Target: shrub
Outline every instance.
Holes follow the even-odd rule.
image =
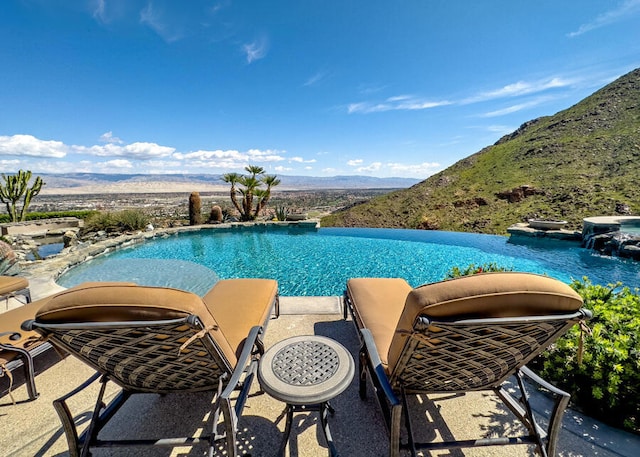
[[[464,276],[481,273],[492,272],[512,271],[514,269],[500,266],[493,262],[490,263],[487,263],[477,266],[475,264],[471,264],[462,270],[456,266],[452,267],[446,274],[445,279],[452,279]]]
[[[27,221],[32,220],[37,220],[58,218],[67,217],[76,217],[80,219],[85,219],[97,213],[97,211],[93,210],[74,210],[70,211],[42,212],[31,212],[27,214],[26,219]],[[10,218],[8,214],[0,214],[0,223],[10,222]]]
[[[570,393],[575,404],[591,416],[617,427],[621,427],[636,432],[640,432],[640,340],[640,289],[633,290],[618,283],[609,286],[593,285],[587,278],[575,281],[570,285],[582,296],[586,307],[593,312],[593,319],[588,322],[591,334],[581,334],[581,328],[576,326],[533,362],[532,367],[544,377]]]
[[[112,213],[96,213],[87,218],[84,225],[83,232],[99,231],[103,230],[108,232],[123,231],[132,231],[144,229],[150,222],[150,217],[142,211],[130,209]]]
[[[281,206],[277,206],[275,210],[275,215],[277,220],[280,221],[285,221],[289,213],[289,211],[287,207],[283,205]]]

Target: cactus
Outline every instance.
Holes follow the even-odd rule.
[[[201,200],[198,192],[191,192],[189,199],[189,219],[190,225],[198,225],[202,223],[201,208]]]
[[[0,199],[6,206],[11,222],[17,222],[26,220],[27,210],[33,197],[37,196],[41,190],[44,183],[41,177],[37,177],[31,187],[29,187],[29,182],[33,173],[27,169],[27,171],[19,170],[17,175],[9,175],[1,174],[5,184],[0,186]],[[23,198],[23,204],[19,215],[17,209],[17,202]]]
[[[211,207],[209,222],[215,223],[219,223],[223,221],[223,213],[221,207],[217,205],[215,205]]]
[[[277,206],[275,210],[276,219],[279,221],[285,221],[289,213],[289,212],[288,208],[283,205],[281,206]]]

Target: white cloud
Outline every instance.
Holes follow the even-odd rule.
[[[380,112],[402,110],[421,110],[450,105],[451,101],[432,101],[409,95],[401,95],[387,98],[385,101],[376,103],[368,102],[362,102],[349,104],[347,108],[348,113],[362,113],[366,114]]]
[[[293,169],[288,167],[280,166],[276,166],[275,168],[274,166],[274,171],[279,172],[285,172],[292,171]]]
[[[116,157],[127,156],[134,159],[143,160],[167,157],[175,152],[175,148],[162,146],[155,143],[143,142],[136,142],[124,146],[113,144],[107,144],[102,146],[96,145],[90,147],[80,146],[73,146],[74,150],[79,153],[83,153],[100,157]]]
[[[441,166],[441,164],[434,162],[422,162],[424,163],[416,164],[386,163],[385,168],[390,171],[389,175],[407,177],[407,176],[419,178],[425,178],[435,173]]]
[[[132,164],[129,160],[123,159],[116,159],[108,161],[95,164],[99,168],[106,172],[115,169],[129,169],[134,168]]]
[[[310,159],[306,160],[301,157],[297,157],[297,156],[289,159],[289,162],[304,163],[314,163],[318,160],[314,159]]]
[[[356,169],[357,172],[366,173],[372,173],[380,170],[382,166],[382,162],[373,162],[367,166],[360,167]]]
[[[268,49],[268,41],[264,36],[252,42],[245,44],[242,47],[244,53],[245,53],[247,61],[249,64],[266,56]]]
[[[41,140],[31,135],[25,135],[20,134],[11,136],[0,136],[0,155],[10,155],[38,157],[61,158],[66,156],[69,148],[63,143],[59,141],[52,141]]]
[[[347,163],[347,165],[352,166],[358,166],[362,164],[363,162],[363,160],[361,159],[356,159],[352,160],[349,160]]]
[[[566,35],[571,38],[572,38],[596,29],[607,26],[611,24],[628,18],[640,12],[640,0],[626,0],[618,7],[601,14],[592,21],[581,25],[577,30]]]
[[[124,143],[120,138],[113,136],[113,135],[112,131],[110,131],[105,133],[100,136],[100,141],[104,143],[111,143],[120,144]]]

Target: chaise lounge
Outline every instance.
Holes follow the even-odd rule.
[[[0,299],[5,300],[22,295],[27,303],[31,303],[31,296],[29,287],[29,283],[27,279],[19,276],[8,276],[2,275],[0,278]]]
[[[434,450],[496,445],[531,444],[543,456],[555,455],[556,444],[569,395],[543,380],[524,366],[575,324],[590,317],[590,311],[583,309],[582,298],[567,285],[557,280],[532,274],[511,272],[479,274],[422,286],[414,289],[402,278],[355,278],[348,281],[345,293],[345,318],[348,307],[359,330],[362,344],[360,352],[360,396],[366,398],[367,372],[373,383],[390,435],[390,456],[398,456],[401,448],[409,449],[415,457],[417,449]],[[415,442],[408,410],[407,394],[463,393],[471,391],[493,391],[525,426],[528,434],[495,438],[487,437],[471,440],[436,441],[423,443]],[[547,428],[543,429],[535,420],[524,381],[525,376],[554,394],[555,402]],[[516,399],[501,384],[515,374],[521,397]],[[407,432],[407,443],[400,441],[402,422]]]
[[[234,279],[219,281],[203,298],[188,292],[174,289],[109,283],[80,286],[53,296],[39,309],[34,319],[24,323],[24,329],[38,331],[55,346],[71,354],[95,369],[97,373],[76,389],[53,403],[63,425],[71,456],[88,456],[91,448],[140,445],[175,446],[198,443],[206,438],[211,454],[219,440],[223,443],[229,456],[237,456],[236,441],[237,423],[256,372],[258,359],[263,350],[262,336],[272,313],[279,314],[277,281],[264,279]],[[100,431],[133,393],[163,393],[217,391],[211,410],[211,433],[198,437],[106,441],[99,438]],[[85,389],[100,377],[101,386],[89,426],[79,435],[67,403],[68,399]],[[108,380],[122,388],[119,394],[108,406],[102,404]],[[236,390],[240,391],[232,406],[231,394]],[[219,418],[223,420],[223,430],[219,430]]]

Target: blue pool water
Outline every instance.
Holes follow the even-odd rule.
[[[527,239],[520,244],[500,236],[416,230],[336,228],[304,229],[296,227],[264,227],[205,230],[152,240],[130,248],[124,248],[77,266],[58,279],[60,285],[70,287],[85,281],[131,281],[141,284],[176,287],[202,295],[220,278],[257,277],[278,279],[281,296],[342,295],[347,279],[354,277],[403,277],[413,286],[441,280],[453,266],[463,268],[472,263],[478,265],[491,262],[519,271],[546,274],[566,282],[587,276],[595,283],[606,284],[620,281],[631,287],[640,286],[640,263],[613,257],[604,257],[582,248],[577,243],[547,240]]]

